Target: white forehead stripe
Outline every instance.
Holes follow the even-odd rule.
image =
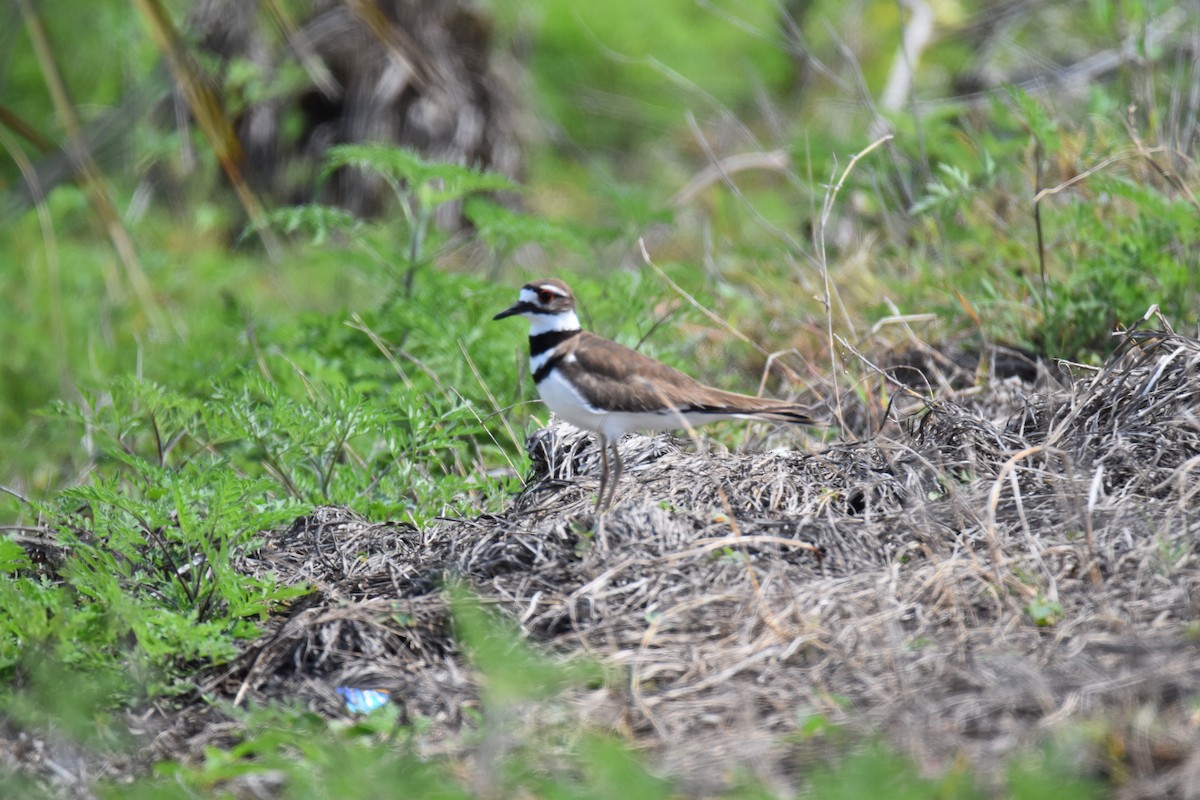
[[[566,297],[567,293],[555,286],[551,285],[541,285],[536,288],[524,287],[521,289],[519,298],[523,301],[534,301],[540,292],[549,292],[557,297]]]

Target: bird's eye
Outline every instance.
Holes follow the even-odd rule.
[[[547,306],[553,300],[554,296],[552,292],[543,289],[539,291],[537,296],[540,303]]]

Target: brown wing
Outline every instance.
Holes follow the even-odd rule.
[[[678,407],[692,405],[683,395],[713,391],[682,372],[629,348],[584,331],[576,338],[572,352],[576,360],[576,365],[560,362],[559,368],[567,371],[586,396],[603,396],[605,405],[617,411],[642,412],[659,410],[666,402]]]
[[[567,371],[586,396],[605,398],[604,405],[618,411],[639,412],[658,411],[666,404],[678,410],[719,415],[744,414],[761,416],[787,422],[806,424],[813,422],[801,407],[781,401],[732,393],[709,387],[680,371],[629,348],[584,331],[574,342],[575,365],[560,362],[559,368]]]

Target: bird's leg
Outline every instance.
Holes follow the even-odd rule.
[[[596,506],[596,510],[598,513],[601,509],[607,484],[609,468],[608,457],[608,439],[601,434],[597,434],[601,458],[601,468],[600,483]]]
[[[613,473],[609,479],[609,494],[606,509],[611,505],[614,499],[618,485],[623,469],[623,464],[618,447],[618,440],[614,439],[611,443],[613,453],[614,467]]]

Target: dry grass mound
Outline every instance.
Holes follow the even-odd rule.
[[[432,723],[423,744],[432,751],[450,747],[478,699],[474,674],[454,641],[441,587],[447,577],[465,578],[484,601],[506,610],[532,641],[555,653],[584,654],[616,668],[609,686],[571,695],[578,719],[618,728],[650,748],[661,767],[699,793],[719,788],[735,767],[752,771],[785,796],[795,790],[823,743],[794,735],[814,717],[882,737],[932,771],[945,770],[964,754],[986,778],[995,778],[1014,751],[1050,736],[1066,737],[1076,769],[1112,780],[1121,797],[1194,797],[1200,795],[1200,624],[1200,521],[1195,500],[1200,487],[1200,341],[1169,333],[1129,335],[1105,367],[1016,377],[937,397],[907,396],[881,433],[752,453],[711,452],[667,436],[629,438],[622,447],[627,468],[611,513],[593,515],[599,454],[589,436],[555,425],[529,438],[534,474],[503,516],[447,521],[427,531],[367,522],[342,509],[325,509],[276,534],[246,568],[309,584],[315,591],[229,670],[209,677],[205,689],[239,702],[301,697],[329,716],[346,713],[334,686],[377,686]],[[214,741],[215,712],[205,712],[158,741],[172,756]]]

